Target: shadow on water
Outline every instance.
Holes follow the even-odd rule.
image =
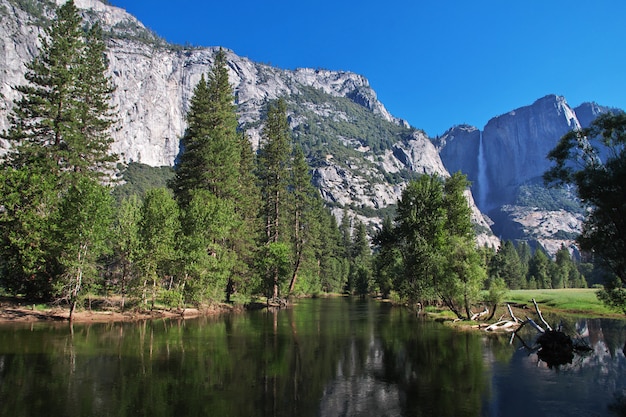
[[[0,415],[23,416],[41,415],[140,416],[194,416],[199,415],[250,416],[501,416],[560,415],[623,415],[626,366],[621,347],[624,343],[624,322],[587,320],[580,327],[593,349],[593,353],[552,370],[534,353],[528,353],[515,344],[511,345],[507,336],[490,337],[481,333],[459,333],[439,324],[421,320],[411,312],[382,303],[348,298],[300,300],[293,309],[255,312],[212,318],[87,325],[61,326],[50,323],[0,327]]]

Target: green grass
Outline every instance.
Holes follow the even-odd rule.
[[[579,313],[599,315],[622,315],[615,311],[608,308],[600,302],[596,295],[597,289],[542,289],[538,290],[510,290],[505,297],[505,302],[528,304],[529,308],[533,308],[532,299],[536,300],[541,310],[546,309],[563,312]]]

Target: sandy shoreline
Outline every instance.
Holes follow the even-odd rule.
[[[115,309],[97,310],[82,309],[74,312],[73,323],[122,322],[169,318],[183,319],[214,315],[238,310],[236,307],[221,305],[216,307],[203,310],[193,308],[166,310],[128,310],[123,312]],[[69,308],[53,307],[41,309],[33,305],[28,305],[16,300],[0,296],[0,324],[6,323],[33,322],[58,322],[69,321]]]

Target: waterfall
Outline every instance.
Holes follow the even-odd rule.
[[[479,141],[478,158],[477,164],[478,166],[478,197],[478,205],[481,211],[485,211],[486,209],[487,199],[489,188],[488,180],[487,176],[486,163],[484,152],[483,137],[483,132],[479,130],[480,137]]]

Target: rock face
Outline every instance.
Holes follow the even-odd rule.
[[[487,184],[480,184],[485,189],[481,194],[485,196],[485,200],[479,202],[479,207],[488,211],[493,208],[514,202],[518,185],[533,180],[537,180],[550,166],[546,156],[564,134],[571,130],[581,128],[575,113],[567,104],[563,97],[551,95],[538,100],[530,106],[523,107],[490,120],[484,128],[483,139]]]
[[[586,127],[599,115],[611,109],[592,103],[584,103],[575,109],[571,108],[562,96],[548,95],[529,105],[491,119],[482,132],[473,126],[456,126],[435,141],[445,166],[451,173],[461,169],[473,183],[473,190],[479,208],[494,220],[493,231],[504,239],[516,239],[529,240],[544,247],[550,253],[554,253],[563,245],[573,248],[573,237],[580,232],[583,217],[580,213],[562,210],[545,210],[537,201],[537,206],[519,204],[520,186],[542,187],[542,174],[552,166],[546,156],[564,134],[571,130]]]
[[[263,111],[268,101],[283,97],[288,101],[290,127],[304,131],[314,124],[321,129],[329,150],[324,155],[308,153],[309,162],[315,167],[313,177],[325,200],[340,214],[345,206],[374,228],[381,220],[375,211],[396,203],[411,173],[436,173],[444,176],[448,174],[434,146],[424,133],[411,127],[403,120],[393,117],[378,100],[365,77],[350,72],[307,69],[285,70],[254,62],[226,50],[229,67],[229,78],[234,90],[240,126],[245,131],[255,149],[260,145]],[[146,28],[136,19],[122,9],[107,5],[97,0],[74,0],[85,20],[91,22],[98,20],[107,34],[109,73],[116,87],[113,102],[119,115],[119,128],[114,134],[113,150],[122,162],[138,162],[153,166],[173,165],[179,152],[179,140],[186,126],[185,117],[193,90],[202,75],[210,71],[217,48],[186,48],[168,44]],[[0,130],[7,129],[7,118],[16,95],[12,87],[24,83],[25,62],[30,62],[38,51],[40,30],[54,14],[54,3],[47,0],[38,0],[38,16],[26,11],[14,0],[0,0],[0,55],[5,58],[0,65]],[[370,146],[371,140],[351,131],[331,133],[323,125],[337,121],[356,126],[363,124],[392,133],[384,145]],[[481,213],[474,205],[474,219],[485,233],[481,239],[497,246],[498,240],[493,237]],[[374,133],[373,137],[384,136],[388,133]],[[58,5],[66,0],[55,0]]]

